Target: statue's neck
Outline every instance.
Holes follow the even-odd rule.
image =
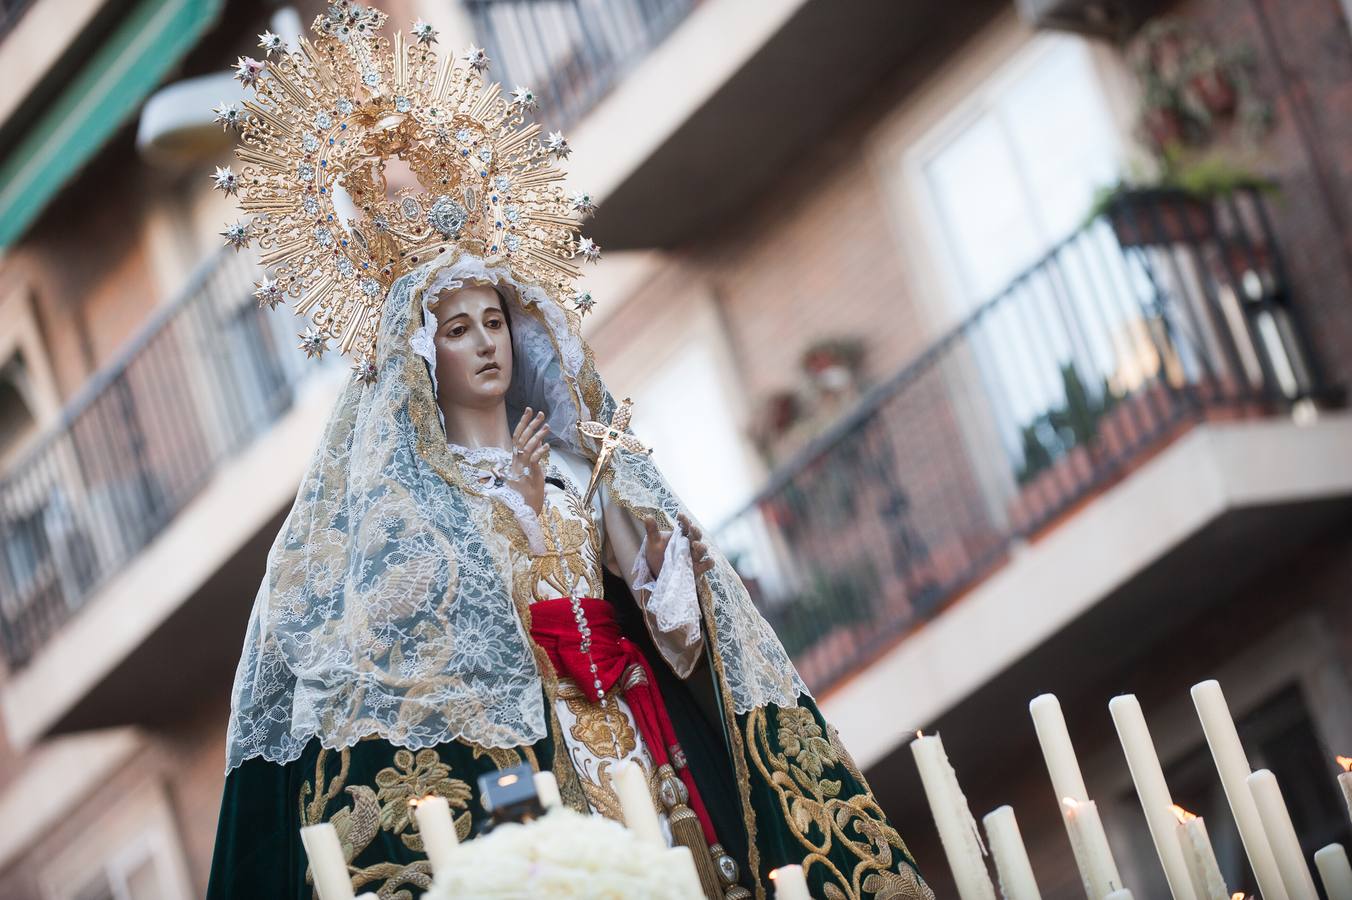
[[[512,443],[511,431],[508,425],[505,404],[501,401],[490,406],[476,407],[449,405],[442,407],[449,442],[470,449],[494,447],[510,450]]]

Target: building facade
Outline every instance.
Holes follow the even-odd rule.
[[[570,135],[570,182],[601,202],[590,230],[606,252],[588,285],[599,301],[588,334],[611,387],[635,398],[635,428],[742,574],[941,896],[952,887],[906,744],[915,730],[940,730],[976,814],[1013,804],[1046,897],[1075,896],[1078,883],[1025,705],[1035,693],[1058,693],[1127,884],[1150,898],[1166,891],[1106,708],[1114,693],[1140,696],[1177,802],[1205,816],[1231,889],[1254,888],[1186,692],[1195,681],[1221,679],[1252,758],[1280,778],[1307,851],[1352,836],[1334,781],[1333,755],[1352,755],[1352,426],[1342,407],[1352,367],[1352,20],[1338,0],[884,3],[873,0],[463,0],[385,3],[393,22],[432,21],[443,46],[486,45],[498,78],[537,89],[541,121]],[[294,347],[295,319],[253,308],[254,257],[220,249],[219,230],[236,215],[206,177],[229,153],[206,108],[231,95],[224,69],[266,29],[295,32],[321,4],[30,0],[0,12],[0,233],[0,644],[0,822],[0,896],[49,900],[188,898],[204,892],[223,772],[230,678],[267,553],[347,367],[306,364]]]

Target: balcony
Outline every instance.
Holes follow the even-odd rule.
[[[532,0],[464,0],[463,5],[493,64],[495,77],[506,86],[529,85],[535,90],[551,129],[570,128],[588,113],[630,69],[634,67],[686,17],[697,0],[565,0],[541,4]]]
[[[570,187],[588,190],[600,205],[587,231],[610,251],[675,246],[702,237],[748,205],[824,135],[845,123],[881,85],[902,77],[910,85],[918,84],[963,41],[1007,7],[1005,0],[977,0],[956,6],[932,0],[916,3],[880,3],[875,0],[683,0],[461,0],[493,63],[492,76],[507,85],[530,85],[542,97],[538,119],[548,130],[565,129],[575,152],[568,165]]]
[[[929,726],[953,705],[1005,678],[1018,661],[1074,628],[1076,644],[1109,656],[1123,651],[1115,640],[1127,621],[1167,621],[1223,599],[1234,584],[1347,512],[1352,503],[1352,464],[1345,451],[1352,429],[1341,415],[1317,412],[1324,386],[1308,358],[1261,197],[1250,191],[1204,205],[1162,195],[1086,225],[972,313],[776,473],[748,507],[716,530],[719,541],[863,766],[878,761],[921,723]],[[887,724],[876,713],[885,696]]]
[[[251,295],[259,267],[249,255],[226,250],[205,262],[181,295],[148,324],[128,348],[69,404],[59,425],[0,479],[0,648],[10,673],[2,697],[11,735],[22,744],[66,720],[70,725],[123,724],[127,710],[100,691],[125,687],[105,677],[127,665],[191,672],[194,664],[237,653],[172,639],[172,626],[187,601],[207,591],[222,569],[284,510],[289,499],[257,496],[269,479],[255,474],[233,482],[234,469],[269,441],[282,444],[268,451],[280,497],[293,492],[308,454],[303,436],[292,449],[286,424],[303,408],[311,419],[327,410],[328,392],[313,399],[316,368],[294,350],[295,321],[282,313],[259,310]],[[256,585],[232,588],[243,593],[218,609],[230,629],[248,605]],[[175,646],[153,648],[156,635]],[[196,609],[198,626],[211,615]],[[260,566],[262,551],[248,561]]]

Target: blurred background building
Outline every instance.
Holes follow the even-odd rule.
[[[942,897],[952,888],[905,741],[918,728],[941,730],[976,813],[1013,803],[1047,897],[1075,897],[1078,884],[1025,706],[1040,691],[1059,693],[1126,880],[1144,898],[1166,893],[1106,709],[1115,692],[1141,696],[1178,802],[1205,816],[1232,887],[1254,889],[1186,691],[1195,680],[1221,678],[1255,765],[1278,773],[1307,851],[1352,835],[1334,783],[1333,755],[1352,751],[1352,421],[1340,408],[1352,365],[1352,2],[1327,0],[388,0],[392,23],[432,22],[444,49],[486,45],[496,78],[537,90],[541,121],[570,135],[570,182],[601,202],[589,232],[605,249],[589,336],[612,387],[636,399],[636,425],[697,515],[717,533]],[[247,0],[0,0],[0,898],[174,900],[203,894],[222,784],[230,680],[264,561],[347,367],[304,363],[290,315],[255,309],[256,258],[220,247],[234,206],[209,188],[212,166],[229,162],[229,142],[208,110],[241,94],[225,70],[267,27],[291,39],[323,6]]]

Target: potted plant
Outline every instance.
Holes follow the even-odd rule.
[[[1240,190],[1272,190],[1276,185],[1271,179],[1213,157],[1187,165],[1177,164],[1177,155],[1169,154],[1165,159],[1161,175],[1150,181],[1121,180],[1097,193],[1089,215],[1090,220],[1106,216],[1123,248],[1203,241],[1214,236],[1216,229],[1214,200]]]
[[[804,351],[801,364],[803,370],[817,390],[827,394],[840,394],[855,386],[864,355],[863,342],[857,338],[847,337],[836,337],[819,341],[811,345]]]

